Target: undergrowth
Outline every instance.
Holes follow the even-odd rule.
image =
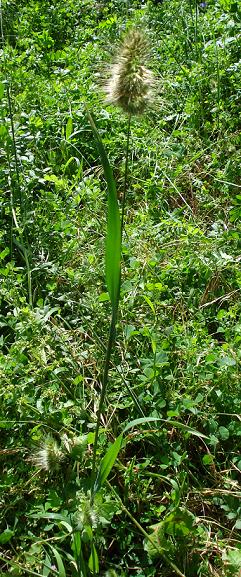
[[[241,311],[240,234],[241,197],[240,148],[240,5],[235,0],[181,0],[136,2],[80,0],[1,1],[0,142],[1,167],[0,296],[1,492],[0,575],[19,576],[134,576],[239,577],[241,564],[240,447],[240,371]],[[103,84],[118,45],[126,31],[134,27],[146,31],[151,49],[151,67],[157,80],[154,105],[144,116],[131,118],[129,170],[122,249],[122,277],[115,346],[112,352],[105,406],[101,414],[96,460],[95,499],[91,500],[91,472],[104,357],[111,313],[111,302],[106,285],[104,259],[106,228],[106,185],[103,168],[86,110],[87,102],[113,170],[120,206],[125,178],[126,115],[104,102]]]

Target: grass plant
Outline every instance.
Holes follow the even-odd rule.
[[[112,307],[112,313],[104,367],[101,392],[98,411],[93,452],[91,501],[93,505],[94,495],[97,445],[101,418],[107,389],[111,354],[115,343],[116,327],[120,295],[121,277],[121,259],[123,230],[128,176],[129,144],[130,139],[131,115],[143,113],[150,102],[152,94],[153,82],[152,73],[144,65],[145,52],[147,47],[144,35],[136,30],[132,30],[126,36],[112,69],[110,78],[106,87],[108,101],[115,104],[128,114],[125,159],[124,185],[122,194],[121,213],[120,217],[116,189],[116,185],[111,167],[102,141],[93,118],[87,108],[89,120],[97,143],[108,188],[108,210],[105,266],[106,270],[106,279]]]

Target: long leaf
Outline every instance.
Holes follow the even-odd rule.
[[[106,248],[105,269],[106,267],[106,282],[113,309],[117,309],[118,305],[120,284],[120,267],[121,245],[121,229],[120,216],[116,191],[116,185],[112,169],[110,165],[106,151],[99,133],[93,118],[88,109],[87,110],[87,114],[95,138],[104,172],[108,190],[108,204],[107,225]]]
[[[94,495],[98,492],[105,482],[114,464],[122,445],[123,434],[120,434],[112,445],[108,449],[100,464],[100,466],[95,483],[94,488]]]
[[[99,564],[98,555],[93,542],[92,544],[91,553],[88,564],[89,568],[92,573],[97,574],[99,573]]]
[[[66,577],[66,574],[63,562],[61,557],[59,553],[56,548],[55,549],[52,545],[48,544],[52,551],[55,557],[57,564],[58,569],[58,573],[59,577]]]
[[[67,121],[65,132],[66,132],[66,140],[70,140],[69,139],[73,131],[73,122],[71,117],[69,117]]]
[[[42,519],[54,520],[67,522],[68,523],[70,524],[70,517],[64,515],[59,513],[54,513],[48,512],[50,513],[46,513],[38,512],[40,513],[29,514],[28,516],[29,518]]]
[[[127,424],[123,431],[123,433],[127,432],[130,429],[138,425],[147,423],[152,422],[160,422],[171,425],[173,427],[179,428],[185,432],[187,432],[192,435],[207,439],[207,436],[192,428],[178,421],[176,421],[164,419],[153,417],[145,417],[143,418],[139,418],[132,421]]]

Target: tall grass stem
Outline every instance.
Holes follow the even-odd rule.
[[[6,66],[6,60],[4,51],[5,45],[5,41],[3,25],[2,6],[2,0],[0,0],[0,29],[1,41],[3,53],[3,61],[5,76],[6,83],[7,97],[9,113],[11,128],[12,141],[15,166],[15,170],[17,183],[18,187],[19,199],[21,210],[21,212],[23,207],[22,204],[22,194],[20,182],[19,166],[18,163],[17,152],[15,132],[13,117],[12,103],[11,96],[10,85],[9,81],[7,77]]]
[[[91,483],[91,505],[94,501],[94,490],[96,471],[97,446],[98,442],[100,425],[101,416],[106,394],[107,387],[111,354],[114,344],[115,340],[116,328],[116,324],[118,308],[118,302],[117,306],[113,308],[111,322],[109,332],[109,336],[107,345],[102,384],[101,392],[98,410],[97,415],[97,421],[96,425],[93,452],[92,462]]]
[[[126,200],[127,186],[128,178],[129,158],[129,154],[130,134],[131,118],[131,114],[128,115],[127,132],[126,146],[125,165],[124,183],[123,192],[122,202],[121,215],[121,239],[122,241],[124,224],[125,206]]]

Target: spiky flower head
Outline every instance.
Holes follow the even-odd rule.
[[[99,517],[98,510],[94,503],[91,505],[90,499],[90,495],[82,493],[83,492],[78,492],[77,497],[77,507],[74,518],[78,530],[82,530],[88,526],[89,526],[93,529],[97,527],[99,522]]]
[[[148,105],[150,105],[153,99],[154,79],[153,73],[145,66],[146,62],[146,57],[148,50],[148,44],[144,34],[140,31],[132,29],[128,32],[116,57],[116,61],[111,68],[111,75],[105,87],[106,97],[107,102],[116,105],[120,107],[129,114],[142,114]]]
[[[50,473],[53,473],[59,470],[65,457],[65,455],[55,439],[49,434],[42,443],[39,449],[36,450],[32,456],[32,461],[37,468],[44,470]]]

